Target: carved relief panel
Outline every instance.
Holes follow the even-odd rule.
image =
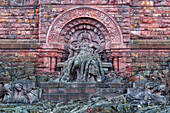
[[[46,44],[51,45],[54,47],[61,48],[59,49],[64,49],[68,42],[69,43],[70,43],[76,40],[78,36],[81,32],[86,31],[93,37],[92,40],[92,41],[97,43],[100,44],[103,49],[110,49],[113,44],[121,45],[123,39],[121,31],[118,25],[114,19],[103,12],[97,9],[86,7],[79,7],[77,8],[71,9],[63,13],[56,18],[51,25],[48,31],[47,37],[46,40]]]
[[[109,34],[107,30],[102,24],[97,21],[93,19],[87,18],[79,18],[81,19],[76,19],[68,23],[63,29],[60,34],[58,41],[60,42],[64,42],[64,46],[66,50],[68,45],[73,43],[74,42],[79,42],[82,40],[79,38],[82,33],[88,33],[90,38],[90,42],[94,44],[100,48],[102,51],[105,47],[105,43],[106,43],[105,37],[108,36],[109,36]]]

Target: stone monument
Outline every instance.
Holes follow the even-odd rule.
[[[100,44],[93,42],[92,41],[92,36],[86,31],[84,31],[80,33],[78,37],[78,40],[73,42],[68,45],[69,56],[68,60],[64,63],[63,68],[61,74],[61,78],[60,78],[62,82],[68,82],[72,81],[81,82],[90,82],[95,81],[97,82],[106,80],[106,76],[105,76],[101,61],[100,61],[98,53],[102,51]]]

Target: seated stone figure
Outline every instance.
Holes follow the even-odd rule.
[[[95,81],[104,81],[106,78],[104,74],[104,73],[100,59],[99,60],[97,51],[98,50],[97,46],[90,41],[91,37],[91,35],[90,34],[85,32],[85,33],[80,34],[80,39],[81,39],[77,44],[76,48],[71,46],[69,46],[75,49],[69,53],[73,54],[73,53],[73,51],[76,52],[74,55],[75,56],[70,57],[64,64],[63,69],[61,73],[61,81],[65,82],[74,81],[80,82]],[[70,51],[72,50],[70,49],[69,49]]]

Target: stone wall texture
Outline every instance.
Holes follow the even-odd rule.
[[[20,68],[24,73],[20,75],[29,76],[34,76],[36,72],[39,76],[43,76],[47,75],[50,76],[54,75],[58,76],[56,64],[66,60],[63,56],[65,55],[63,47],[66,42],[62,42],[63,39],[59,40],[63,43],[50,44],[49,39],[56,38],[63,29],[57,26],[66,26],[66,24],[73,20],[84,16],[89,18],[96,19],[99,23],[103,24],[108,31],[110,35],[106,41],[109,45],[102,54],[101,60],[107,62],[112,62],[114,71],[119,72],[120,76],[134,76],[140,74],[147,77],[158,76],[162,78],[166,78],[165,82],[170,83],[169,75],[170,65],[170,0],[0,0],[0,53],[1,57],[0,61],[4,68],[9,71],[9,74],[14,75],[13,70]],[[84,14],[77,14],[79,9],[87,9]],[[115,27],[117,34],[111,34]],[[113,21],[112,24],[107,24],[108,21]],[[74,12],[68,13],[75,10],[75,17]],[[29,67],[30,71],[26,68]],[[104,17],[101,17],[103,13]],[[32,68],[36,66],[36,69]]]

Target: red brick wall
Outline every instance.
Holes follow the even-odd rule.
[[[170,24],[170,2],[167,0],[100,0],[35,0],[0,0],[0,51],[2,56],[11,53],[23,55],[31,53],[35,55],[36,61],[28,60],[31,62],[40,63],[37,69],[39,73],[44,74],[44,71],[48,73],[53,75],[55,70],[56,60],[59,62],[61,61],[62,55],[63,50],[58,49],[54,48],[50,48],[46,46],[46,37],[49,27],[54,20],[56,18],[62,13],[68,9],[78,7],[85,6],[99,9],[115,19],[121,30],[123,37],[123,47],[113,48],[109,51],[107,56],[111,58],[114,57],[113,64],[116,72],[120,71],[122,75],[137,75],[141,73],[152,75],[159,75],[159,73],[168,76],[167,70],[169,70],[170,64]],[[25,59],[30,57],[27,55],[27,57],[21,57]],[[157,70],[157,72],[153,73],[153,70]],[[14,59],[16,56],[11,54]]]
[[[7,76],[11,76],[11,78],[7,77],[0,77],[1,80],[8,82],[11,80],[24,77],[26,78],[30,77],[30,79],[34,79],[35,81],[35,67],[37,64],[37,49],[39,46],[39,38],[38,34],[39,30],[39,18],[38,1],[32,0],[0,0],[0,63],[0,70],[2,71],[6,70],[10,74]]]
[[[0,48],[3,49],[35,49],[39,46],[37,44],[39,40],[37,39],[39,39],[38,35],[39,29],[38,22],[39,24],[39,15],[38,4],[36,1],[32,0],[27,1],[15,0],[1,0],[0,3],[0,40],[1,38],[0,44]]]
[[[170,80],[169,74],[170,66],[170,14],[170,1],[166,0],[160,0],[133,0],[131,3],[131,9],[130,16],[131,24],[130,28],[131,34],[131,52],[132,60],[131,58],[132,75],[138,75],[138,74],[151,77],[156,76],[159,78],[161,78],[163,82],[167,82],[166,79]]]

